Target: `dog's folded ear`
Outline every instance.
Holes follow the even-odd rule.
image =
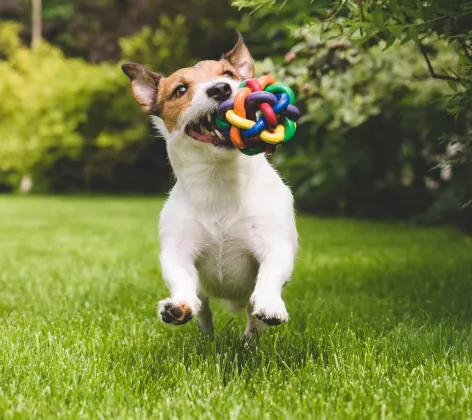
[[[157,113],[157,106],[156,102],[159,85],[159,83],[162,77],[161,75],[153,72],[143,65],[131,63],[129,64],[125,64],[121,67],[123,71],[130,79],[131,87],[134,98],[141,106],[145,113],[156,115]]]
[[[250,78],[254,77],[254,62],[252,57],[248,49],[243,40],[241,33],[237,31],[238,40],[234,48],[225,54],[224,53],[223,59],[228,61],[238,72],[244,79]]]

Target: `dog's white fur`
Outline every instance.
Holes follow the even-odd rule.
[[[255,329],[261,330],[265,324],[258,319],[282,323],[288,321],[288,314],[281,296],[283,286],[291,277],[298,246],[292,194],[263,154],[249,157],[236,150],[223,149],[197,141],[185,134],[184,128],[187,123],[216,109],[219,104],[205,94],[207,87],[221,80],[217,78],[199,84],[189,107],[182,115],[179,126],[169,133],[160,117],[152,117],[156,126],[166,139],[169,159],[177,180],[161,212],[159,230],[161,249],[160,259],[163,277],[168,287],[171,297],[160,302],[158,310],[160,316],[173,305],[187,305],[198,318],[199,323],[204,330],[213,328],[208,296],[227,300],[233,308],[247,305],[248,323],[245,334],[249,334]],[[238,82],[225,80],[232,85],[234,95]]]

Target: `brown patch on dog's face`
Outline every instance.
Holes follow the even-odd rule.
[[[122,66],[124,73],[130,78],[133,95],[145,113],[158,116],[163,120],[168,130],[171,131],[175,129],[182,114],[191,104],[197,85],[222,77],[238,80],[253,77],[254,67],[252,58],[238,31],[238,41],[234,48],[223,56],[220,61],[201,61],[193,67],[178,70],[166,78],[154,72],[139,64],[126,64]]]
[[[225,60],[219,61],[205,61],[199,62],[195,67],[181,69],[164,79],[160,85],[156,100],[156,105],[157,115],[161,117],[169,130],[172,131],[176,126],[180,116],[191,104],[195,91],[196,85],[221,77],[226,77],[239,80],[241,77],[233,66]]]

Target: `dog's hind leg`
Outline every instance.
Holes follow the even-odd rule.
[[[210,301],[208,297],[201,297],[201,307],[199,312],[196,318],[200,329],[204,332],[209,332],[213,330],[213,322],[211,309],[210,305]]]
[[[267,328],[267,325],[252,314],[254,309],[252,304],[248,303],[246,307],[247,317],[247,325],[243,335],[243,338],[250,338],[253,333],[255,332],[259,332],[259,333],[263,331]]]

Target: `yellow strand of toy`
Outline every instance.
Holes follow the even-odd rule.
[[[284,138],[285,133],[285,129],[283,125],[279,124],[273,133],[266,130],[263,130],[260,134],[260,138],[267,143],[274,144],[278,144],[282,142]]]
[[[255,121],[253,121],[243,118],[238,115],[232,110],[228,110],[225,115],[228,122],[234,126],[235,126],[240,129],[246,130],[252,128],[252,127],[255,123]]]
[[[225,115],[228,122],[232,125],[240,129],[245,130],[252,128],[256,122],[240,117],[232,110],[228,110]],[[284,138],[285,133],[285,129],[283,125],[278,125],[273,133],[266,130],[262,131],[259,136],[264,141],[271,144],[278,144],[282,142]]]

